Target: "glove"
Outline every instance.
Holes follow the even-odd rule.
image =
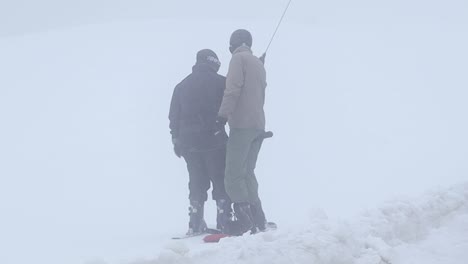
[[[266,53],[264,53],[260,58],[259,56],[260,61],[264,64],[265,64]]]
[[[173,148],[174,146],[174,152],[177,157],[180,158],[182,157],[182,148],[180,142],[177,138],[172,138]]]
[[[220,132],[226,131],[225,130],[225,126],[228,120],[228,119],[224,117],[218,116],[216,120],[215,127],[216,128],[215,135],[216,135]]]

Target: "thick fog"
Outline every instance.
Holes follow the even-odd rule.
[[[254,36],[253,50],[256,55],[262,55],[287,1],[87,1],[0,1],[0,263],[83,263],[96,260],[118,260],[156,254],[162,241],[187,230],[188,178],[184,162],[173,155],[167,118],[173,87],[190,73],[198,49],[210,48],[217,52],[222,63],[220,74],[226,74],[230,56],[228,49],[229,35],[237,28],[248,28]],[[321,210],[331,217],[348,218],[361,211],[396,197],[417,195],[425,190],[448,186],[467,180],[468,172],[468,78],[468,2],[464,1],[294,1],[268,53],[266,64],[268,85],[266,102],[267,128],[276,134],[266,141],[260,155],[257,171],[262,201],[268,218],[286,229],[303,222]],[[207,209],[207,222],[214,224],[214,206],[212,201]]]

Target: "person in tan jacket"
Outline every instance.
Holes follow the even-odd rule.
[[[258,156],[265,133],[265,115],[264,110],[266,82],[266,73],[263,62],[253,55],[251,48],[252,44],[252,35],[246,30],[240,29],[233,33],[230,40],[230,50],[232,55],[226,79],[226,87],[218,115],[217,122],[221,130],[228,121],[230,130],[227,148],[225,178],[225,187],[227,193],[234,204],[235,217],[238,221],[232,221],[227,227],[226,232],[232,235],[240,235],[250,230],[254,232],[265,230],[266,220],[258,193],[258,183],[254,172]]]

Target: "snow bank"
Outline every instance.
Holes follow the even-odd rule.
[[[294,230],[279,230],[253,236],[247,235],[242,237],[225,239],[218,244],[193,244],[193,241],[184,241],[168,244],[165,249],[155,260],[134,262],[131,264],[210,263],[279,263],[356,264],[439,263],[450,264],[467,263],[468,253],[468,182],[446,190],[428,193],[418,199],[399,200],[388,202],[377,210],[365,212],[359,219],[353,222],[333,222],[323,214],[315,214],[308,226]]]

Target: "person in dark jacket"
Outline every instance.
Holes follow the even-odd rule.
[[[190,217],[188,235],[203,233],[207,227],[204,218],[204,204],[207,200],[207,192],[210,188],[210,184],[213,184],[212,198],[216,201],[218,210],[217,219],[217,228],[221,230],[230,217],[231,204],[224,186],[224,179],[227,135],[223,127],[219,127],[216,122],[218,113],[224,93],[226,78],[217,73],[220,67],[220,63],[216,54],[212,50],[207,49],[197,52],[196,63],[193,67],[191,73],[175,87],[172,98],[169,116],[172,139],[176,156],[185,158],[189,175],[189,198],[190,202],[189,213]]]

